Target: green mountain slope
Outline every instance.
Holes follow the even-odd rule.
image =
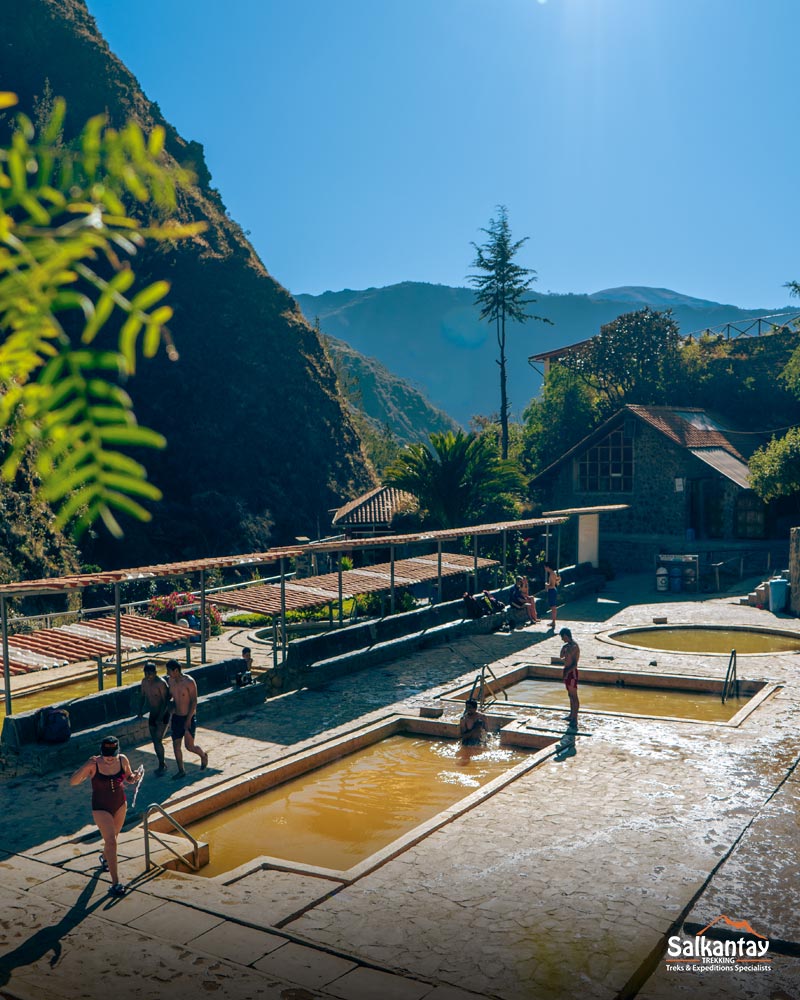
[[[200,145],[181,138],[144,94],[133,76],[109,50],[82,0],[4,0],[0,8],[2,86],[19,93],[21,110],[31,113],[48,80],[53,92],[69,101],[64,140],[69,141],[89,116],[105,112],[114,126],[132,118],[148,129],[159,123],[167,129],[167,153],[194,168],[198,185],[181,198],[180,219],[207,221],[207,234],[190,242],[151,249],[137,256],[136,269],[143,281],[159,276],[170,280],[175,317],[170,326],[181,360],[171,364],[163,354],[142,365],[128,384],[140,421],[165,433],[169,443],[166,452],[143,455],[153,481],[162,489],[166,499],[154,507],[152,525],[126,524],[126,539],[120,545],[100,536],[89,542],[85,557],[106,566],[132,565],[234,551],[248,551],[314,531],[328,520],[327,511],[373,483],[328,357],[289,293],[271,277],[236,223],[227,216],[220,194],[213,188]]]
[[[498,408],[497,347],[493,328],[479,321],[471,289],[411,282],[357,291],[348,289],[314,296],[302,294],[295,296],[306,316],[318,318],[322,332],[342,340],[361,353],[372,355],[398,376],[422,387],[432,403],[466,426],[472,414],[494,414]],[[621,314],[648,305],[662,309],[670,306],[683,334],[728,322],[737,322],[778,310],[747,310],[680,295],[668,290],[633,287],[608,290],[591,295],[536,294],[537,302],[531,311],[551,319],[553,326],[531,321],[522,326],[512,325],[508,333],[509,395],[513,414],[518,416],[541,385],[541,374],[527,363],[529,356],[589,338],[598,332],[600,327]],[[784,310],[796,315],[797,308]]]
[[[456,430],[458,425],[444,412],[431,405],[423,393],[408,382],[395,375],[374,358],[361,354],[342,341],[328,336],[325,341],[350,403],[363,413],[376,429],[388,428],[399,443],[404,444],[427,439],[430,433]]]

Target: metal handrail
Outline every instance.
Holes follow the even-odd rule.
[[[194,871],[198,871],[200,867],[199,860],[199,842],[171,815],[159,803],[151,803],[145,811],[143,824],[144,830],[146,872],[157,865],[151,864],[150,853],[150,837],[154,839],[164,848],[169,851],[180,861],[189,865]],[[154,832],[149,829],[149,817],[152,810],[158,811],[165,818],[184,836],[192,843],[193,847],[191,860],[180,854],[169,844],[164,841]]]
[[[480,690],[479,703],[481,710],[488,706],[495,704],[498,701],[490,687],[489,692],[492,698],[488,702],[484,700],[484,691],[487,687],[485,678],[487,671],[499,686],[499,680],[491,668],[488,664],[482,664],[481,671],[476,677],[469,695],[470,699],[474,697],[475,688],[480,684]],[[505,700],[508,701],[508,694],[501,686],[500,690]]]
[[[735,696],[739,698],[739,684],[737,676],[737,660],[736,651],[734,648],[731,652],[725,680],[723,685],[721,698],[724,705],[727,699],[734,691],[735,685]]]

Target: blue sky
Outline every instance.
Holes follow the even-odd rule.
[[[790,301],[783,283],[800,277],[796,46],[800,31],[800,4],[792,0],[226,0],[87,0],[109,44],[184,137],[202,142],[215,185],[274,276],[294,293],[379,286],[406,280],[462,285],[471,269],[471,240],[480,241],[497,204],[506,204],[514,237],[529,236],[519,261],[538,270],[540,291],[583,293],[621,285],[653,285],[749,308],[781,306]]]

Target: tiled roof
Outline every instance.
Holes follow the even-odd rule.
[[[754,449],[765,442],[757,435],[745,433],[724,425],[702,408],[626,405],[534,477],[533,484],[545,479],[566,461],[581,453],[602,439],[629,414],[636,417],[660,432],[674,443],[696,454],[704,449],[723,451],[745,465]],[[727,471],[716,465],[717,470],[728,476]],[[727,476],[737,483],[738,478]]]
[[[17,674],[113,655],[116,650],[116,617],[85,619],[80,625],[71,625],[42,630],[29,634],[14,634],[8,636],[9,674]],[[198,631],[187,627],[132,615],[120,615],[121,645],[123,649],[146,649],[179,642],[199,635]]]
[[[744,461],[744,458],[732,442],[730,429],[724,427],[701,408],[684,408],[628,405],[626,409],[630,411],[681,446],[688,449],[705,448],[718,448],[726,451]]]
[[[297,610],[323,606],[339,600],[338,573],[331,573],[284,583],[285,606],[287,610]],[[215,595],[215,603],[222,606],[272,615],[281,614],[281,587],[277,584],[261,584],[241,590]],[[392,568],[389,562],[342,572],[342,598],[350,598],[358,594],[390,592],[392,582]],[[394,583],[397,588],[438,579],[438,553],[394,561]],[[475,558],[468,554],[443,552],[441,559],[441,570],[443,578],[471,572],[475,564]],[[499,565],[498,561],[479,556],[476,562],[479,570]]]
[[[393,486],[380,486],[352,500],[337,511],[333,519],[334,525],[389,525],[395,514],[411,507],[416,501],[412,494]]]

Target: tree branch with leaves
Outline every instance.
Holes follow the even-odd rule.
[[[137,352],[150,359],[164,343],[170,358],[178,358],[167,327],[173,311],[165,302],[169,284],[159,280],[138,289],[130,260],[148,240],[164,242],[195,236],[205,228],[203,223],[182,224],[160,221],[176,208],[176,191],[191,184],[191,174],[165,160],[163,128],[156,128],[146,137],[134,121],[118,131],[107,126],[103,116],[92,117],[74,143],[62,142],[65,102],[56,98],[39,134],[28,117],[20,113],[8,146],[0,149],[0,427],[10,429],[11,444],[0,469],[6,481],[13,478],[25,454],[32,454],[43,497],[57,511],[56,526],[73,525],[76,536],[100,519],[114,535],[122,534],[115,511],[146,521],[152,517],[141,501],[158,501],[161,492],[147,480],[145,467],[122,449],[165,446],[164,436],[137,423],[131,398],[121,383],[136,372]],[[0,92],[0,109],[15,106],[15,95]],[[154,218],[146,225],[137,216],[146,213]]]

